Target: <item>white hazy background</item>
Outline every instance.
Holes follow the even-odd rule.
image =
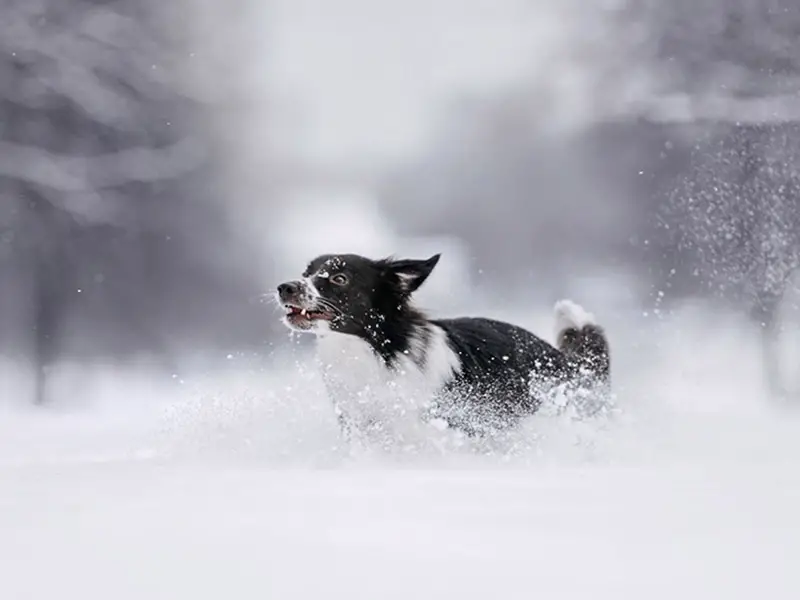
[[[616,3],[492,0],[373,2],[354,0],[216,3],[208,0],[184,8],[186,24],[201,42],[188,76],[209,104],[218,103],[216,120],[208,124],[225,155],[220,201],[250,257],[231,261],[232,247],[206,239],[204,249],[268,294],[279,281],[295,276],[315,253],[334,251],[422,256],[442,251],[443,259],[419,299],[435,315],[476,314],[510,319],[552,340],[551,305],[558,297],[571,297],[593,311],[609,331],[618,412],[603,420],[577,421],[566,415],[536,415],[495,452],[480,454],[439,439],[396,454],[352,462],[339,453],[336,424],[309,360],[310,345],[269,324],[280,317],[270,303],[256,304],[250,326],[263,343],[198,347],[174,356],[166,377],[140,357],[121,361],[66,355],[52,370],[54,397],[46,406],[32,407],[25,359],[8,351],[0,376],[0,597],[10,599],[93,598],[510,598],[796,598],[800,592],[800,421],[770,400],[764,385],[757,326],[728,304],[704,298],[679,298],[666,309],[648,302],[651,285],[637,265],[600,250],[594,262],[580,252],[556,268],[527,238],[613,241],[629,235],[636,221],[581,157],[562,150],[588,124],[662,99],[673,82],[628,49],[638,40],[602,34]],[[449,182],[448,158],[462,152],[503,162],[504,139],[514,139],[521,126],[537,131],[559,175],[523,190],[490,189],[491,203],[417,201],[391,185],[398,170],[422,168],[421,179]],[[491,136],[462,115],[480,114],[485,99],[496,99],[511,125],[497,124]],[[482,239],[495,240],[496,255],[480,254]],[[470,145],[487,139],[500,147]]]

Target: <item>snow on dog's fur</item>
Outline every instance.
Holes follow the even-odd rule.
[[[324,380],[346,438],[369,442],[385,438],[399,421],[430,421],[474,436],[505,429],[539,409],[547,386],[568,386],[589,377],[604,384],[609,378],[609,351],[605,334],[590,314],[569,300],[556,304],[556,347],[515,324],[483,318],[430,319],[412,303],[412,294],[424,283],[440,259],[439,254],[424,260],[371,259],[351,254],[321,256],[311,261],[300,279],[278,285],[278,302],[287,310],[284,320],[288,328],[317,335],[317,355]]]

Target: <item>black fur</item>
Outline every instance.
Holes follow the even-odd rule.
[[[523,328],[504,322],[483,318],[465,318],[430,320],[411,303],[411,295],[422,285],[438,262],[439,254],[425,260],[373,260],[356,255],[322,255],[311,262],[303,275],[307,282],[291,282],[297,293],[289,293],[284,283],[279,290],[279,298],[284,304],[329,311],[328,326],[332,331],[357,336],[367,341],[389,369],[394,368],[401,357],[410,356],[424,369],[427,352],[418,352],[419,347],[427,348],[434,326],[444,331],[448,344],[460,363],[460,372],[444,385],[427,412],[427,418],[442,418],[451,426],[472,434],[507,428],[538,409],[548,386],[576,383],[587,376],[604,383],[609,377],[608,345],[602,329],[595,325],[568,328],[559,335],[556,347]],[[317,290],[319,297],[302,293],[302,286],[310,284]]]
[[[607,339],[604,330],[596,324],[587,324],[580,329],[573,327],[560,332],[557,340],[558,348],[564,353],[569,356],[580,369],[594,373],[601,380],[608,382],[610,378],[610,353]]]
[[[515,423],[519,418],[534,413],[540,406],[542,399],[536,392],[538,383],[543,388],[552,383],[556,384],[567,381],[576,374],[576,364],[567,355],[532,333],[520,327],[504,322],[483,318],[459,318],[431,321],[447,332],[449,344],[461,361],[461,372],[448,384],[432,410],[432,415],[444,418],[452,426],[474,434],[487,429],[502,429]]]

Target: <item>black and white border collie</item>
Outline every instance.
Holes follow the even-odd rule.
[[[412,303],[412,295],[424,283],[440,259],[438,254],[424,260],[374,260],[353,254],[322,255],[310,262],[300,279],[279,284],[276,299],[285,310],[284,323],[293,330],[317,335],[317,353],[326,387],[345,437],[369,443],[400,417],[409,417],[477,436],[506,429],[538,409],[548,388],[608,384],[610,371],[609,348],[605,333],[581,307],[567,300],[556,303],[556,346],[522,328],[505,322],[483,318],[430,319]]]

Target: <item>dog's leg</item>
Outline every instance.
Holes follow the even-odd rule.
[[[337,404],[333,404],[342,439],[342,447],[345,452],[352,457],[356,457],[364,454],[367,450],[369,445],[365,433],[363,424],[358,422],[354,419]]]
[[[334,409],[339,426],[341,435],[345,443],[349,444],[352,440],[353,434],[353,426],[352,422],[347,415],[346,416],[338,405],[334,407]]]
[[[347,405],[348,389],[329,371],[323,371],[323,380],[327,393],[328,397],[332,404],[334,414],[338,424],[344,448],[351,447],[355,433],[356,425],[353,420],[352,416],[345,408]]]

